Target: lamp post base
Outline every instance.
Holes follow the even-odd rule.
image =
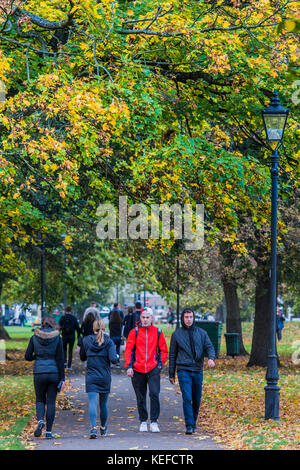
[[[280,394],[280,390],[279,386],[275,385],[267,385],[265,388],[265,420],[270,419],[278,421],[279,419],[279,410]]]

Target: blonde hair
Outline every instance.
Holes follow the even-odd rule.
[[[104,321],[100,319],[96,319],[93,323],[93,330],[99,330],[96,334],[96,339],[100,347],[103,344],[104,340],[105,325]]]

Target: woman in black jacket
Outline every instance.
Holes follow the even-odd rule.
[[[38,423],[34,433],[34,437],[40,437],[45,424],[44,419],[46,410],[46,433],[45,437],[50,439],[53,438],[52,432],[52,428],[55,416],[55,408],[58,385],[63,389],[65,380],[64,369],[64,359],[62,342],[59,331],[56,327],[55,321],[52,317],[48,316],[42,319],[42,327],[34,329],[34,334],[30,339],[25,355],[25,360],[30,361],[35,360],[33,372],[34,376],[34,384],[36,399],[36,412]]]
[[[93,329],[93,324],[96,318],[96,316],[91,312],[89,312],[84,319],[82,323],[80,331],[82,336],[83,337],[88,336],[92,334],[94,334]]]
[[[87,360],[86,379],[86,390],[89,400],[89,414],[92,428],[90,434],[90,438],[93,439],[97,437],[96,421],[97,415],[97,397],[99,394],[100,418],[101,425],[100,428],[100,435],[107,435],[107,424],[108,412],[107,403],[111,385],[111,377],[110,362],[116,363],[118,360],[114,343],[105,332],[105,325],[103,320],[95,319],[93,326],[94,334],[83,338],[83,343],[80,349],[80,359],[83,361]]]
[[[110,337],[113,342],[114,342],[118,356],[120,356],[120,349],[122,333],[123,324],[123,320],[118,310],[113,310],[110,315],[109,324]]]

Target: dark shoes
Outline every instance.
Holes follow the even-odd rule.
[[[186,430],[185,434],[189,435],[193,434],[193,427],[187,427]]]
[[[106,436],[107,434],[107,426],[103,427],[105,428],[100,427],[100,432],[101,436]]]
[[[40,437],[42,433],[43,427],[44,429],[45,424],[43,420],[39,420],[37,426],[34,432],[34,436],[36,437]]]
[[[90,434],[90,439],[96,439],[97,437],[97,430],[96,428],[92,428]]]
[[[54,437],[52,433],[53,432],[46,432],[45,434],[45,438],[48,439],[54,439]]]

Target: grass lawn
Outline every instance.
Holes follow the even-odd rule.
[[[246,368],[248,357],[227,358],[224,336],[225,331],[223,325],[220,356],[214,369],[208,369],[205,364],[203,394],[198,423],[204,430],[215,436],[216,440],[224,444],[230,449],[300,449],[300,365],[292,361],[292,354],[298,349],[300,358],[300,347],[294,343],[300,340],[300,322],[286,322],[282,342],[277,348],[282,366],[279,371],[281,392],[280,403],[280,420],[276,422],[264,420],[264,405],[265,369],[258,367]],[[27,426],[32,434],[32,425],[26,426],[35,413],[35,402],[32,372],[33,364],[24,360],[24,352],[32,334],[32,328],[8,327],[7,330],[12,339],[5,342],[6,350],[10,359],[4,364],[0,364],[0,449],[22,449],[27,448],[24,430]],[[250,353],[253,325],[250,323],[243,323],[243,338],[246,349]],[[167,325],[159,325],[165,334],[168,344],[173,330],[167,330]]]

